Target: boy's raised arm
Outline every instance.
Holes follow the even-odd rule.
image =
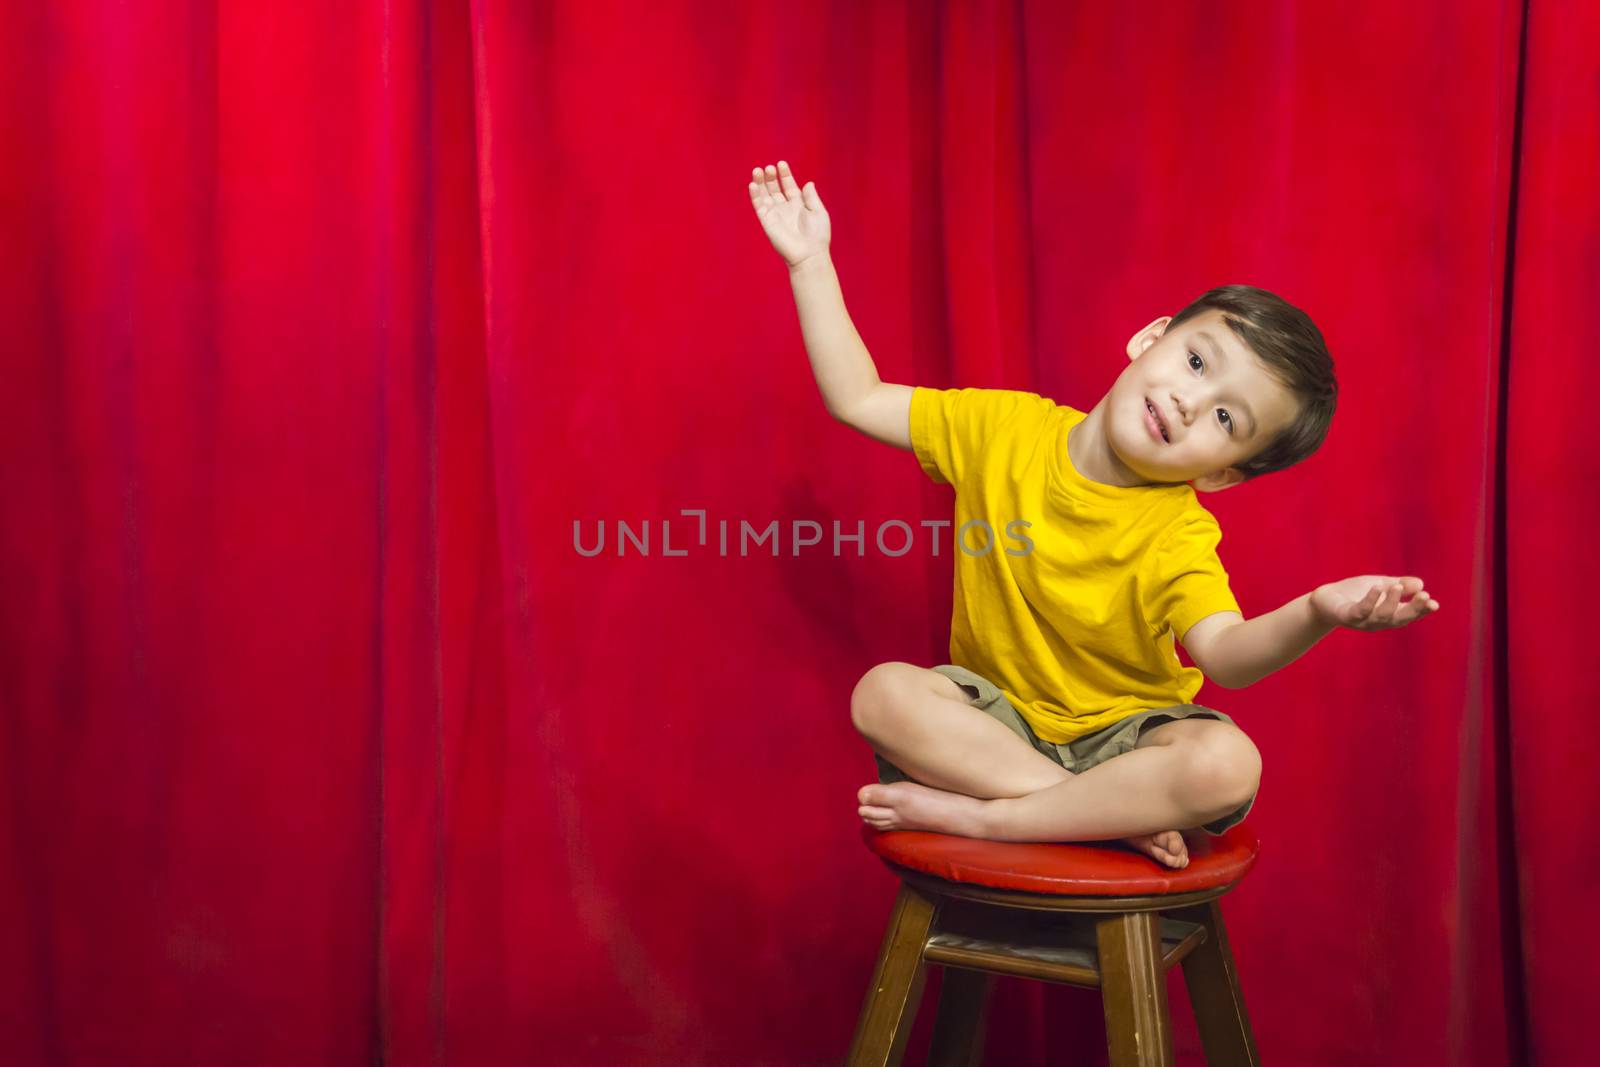
[[[791,268],[790,276],[809,360],[828,411],[834,418],[877,440],[907,450],[911,449],[909,416],[912,386],[881,382],[870,354],[847,315],[838,279],[826,250]]]
[[[847,314],[837,276],[828,252],[831,233],[829,218],[812,182],[799,189],[785,161],[773,167],[753,169],[749,190],[756,214],[775,249],[787,263],[806,348],[826,409],[834,418],[879,441],[910,451],[909,413],[912,387],[881,382],[871,356]]]
[[[905,450],[912,450],[909,426],[910,399],[914,388],[905,384],[880,383],[847,412],[835,413],[835,417],[868,437]]]

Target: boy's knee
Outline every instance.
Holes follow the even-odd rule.
[[[859,732],[868,736],[880,726],[888,714],[892,713],[898,700],[914,681],[917,672],[922,669],[911,664],[900,662],[886,662],[875,666],[866,672],[854,687],[850,703],[852,723]]]
[[[1204,743],[1194,745],[1189,753],[1192,786],[1196,793],[1231,811],[1254,795],[1259,785],[1262,763],[1259,751],[1251,740],[1241,731],[1235,729],[1210,735]]]

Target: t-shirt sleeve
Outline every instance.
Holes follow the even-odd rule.
[[[1230,587],[1227,574],[1216,552],[1222,532],[1215,518],[1207,513],[1186,516],[1165,533],[1151,549],[1145,562],[1142,587],[1146,617],[1158,635],[1170,626],[1180,642],[1190,627],[1207,616],[1222,611],[1241,611]]]
[[[1001,431],[1021,419],[1041,419],[1054,403],[1035,393],[1002,389],[968,388],[936,389],[916,386],[912,394],[910,408],[910,432],[913,451],[926,475],[935,482],[960,487],[980,464],[986,448]]]

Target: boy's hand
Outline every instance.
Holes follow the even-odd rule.
[[[810,257],[826,253],[831,239],[831,227],[828,214],[817,193],[813,182],[808,182],[803,189],[798,187],[785,161],[780,160],[776,167],[753,168],[749,189],[754,210],[774,248],[783,256],[791,270]]]
[[[1364,631],[1370,631],[1401,627],[1439,610],[1439,603],[1426,595],[1421,578],[1378,575],[1363,575],[1319,586],[1311,594],[1311,606],[1318,619],[1326,624]],[[1411,600],[1401,603],[1403,596],[1410,596]]]

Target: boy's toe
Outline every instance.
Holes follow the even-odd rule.
[[[858,792],[858,799],[862,804],[883,806],[885,797],[892,794],[886,794],[886,786],[881,783],[864,785]]]

